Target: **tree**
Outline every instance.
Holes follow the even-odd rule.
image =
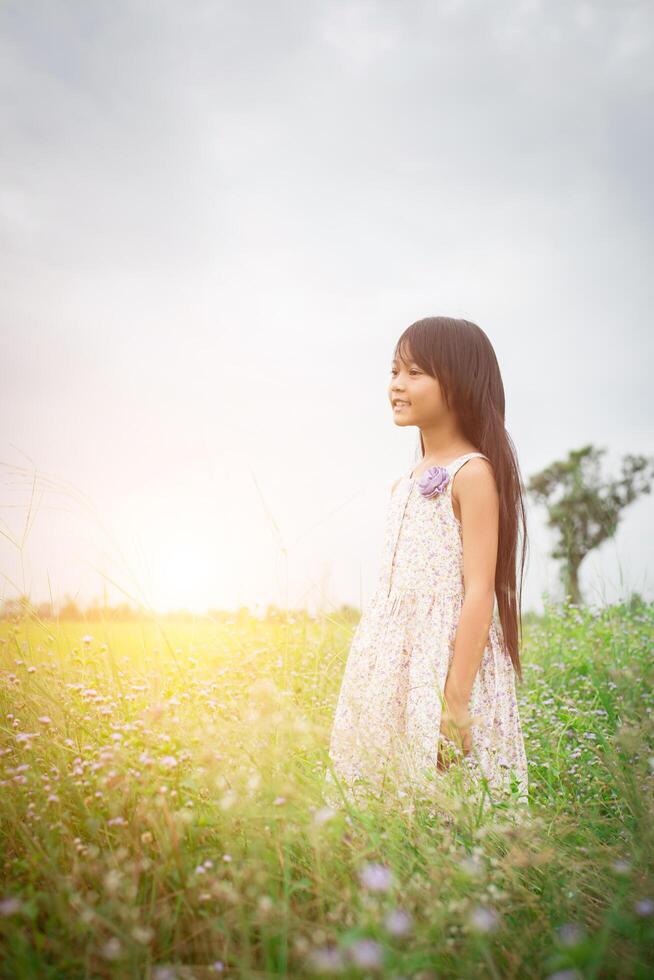
[[[0,618],[10,620],[19,620],[24,618],[28,613],[31,605],[29,596],[22,594],[16,597],[5,599],[2,604]]]
[[[530,478],[526,490],[536,501],[544,504],[548,512],[547,525],[558,531],[558,539],[550,556],[562,561],[561,578],[565,593],[576,604],[582,603],[578,579],[580,565],[588,553],[614,535],[618,526],[622,510],[642,494],[651,492],[651,479],[654,475],[654,458],[640,455],[624,455],[621,465],[621,474],[616,478],[603,480],[600,473],[600,461],[605,449],[587,445],[578,450],[570,451],[566,461],[556,462]]]
[[[60,619],[74,621],[83,619],[83,615],[82,611],[74,599],[67,594],[66,594],[62,603],[60,604],[58,614]]]

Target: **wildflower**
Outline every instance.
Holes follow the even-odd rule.
[[[123,950],[120,941],[117,937],[111,937],[104,945],[101,950],[101,953],[104,959],[113,960],[119,959],[122,955]]]
[[[386,929],[391,935],[398,936],[403,936],[408,934],[412,930],[413,922],[411,915],[404,910],[397,908],[391,910],[387,913],[384,921]]]
[[[86,644],[84,645],[88,645],[94,640],[93,636],[89,635],[85,635],[82,639],[82,643]]]
[[[273,805],[281,805],[285,803],[286,802],[286,798],[282,796],[277,796],[273,802]]]
[[[459,867],[472,876],[476,876],[481,874],[483,870],[483,861],[477,853],[472,855],[467,855],[459,861]]]
[[[145,945],[152,941],[154,934],[153,930],[149,927],[135,926],[131,932],[133,938],[139,943]]]
[[[654,901],[646,897],[645,899],[639,900],[634,903],[634,910],[639,916],[646,917],[651,915],[654,911]]]
[[[153,980],[177,980],[178,975],[172,967],[164,965],[156,966],[153,972]]]
[[[118,891],[122,878],[122,873],[116,869],[110,869],[104,877],[103,881],[104,887],[108,894],[113,895]]]
[[[17,742],[24,743],[28,746],[30,746],[30,740],[39,737],[39,732],[32,733],[26,732],[24,733],[17,733],[15,737]]]
[[[342,971],[345,965],[343,953],[335,944],[329,944],[320,948],[312,950],[308,958],[310,967],[314,972],[323,973],[334,973]]]
[[[359,967],[365,969],[376,969],[381,968],[383,961],[383,948],[380,943],[372,939],[363,938],[354,942],[348,951],[351,959]]]
[[[321,825],[332,819],[336,815],[337,811],[329,806],[324,806],[316,811],[313,818],[314,823]]]
[[[222,796],[220,800],[219,805],[221,810],[225,811],[232,807],[238,798],[237,793],[233,790],[227,790]]]
[[[257,789],[261,782],[261,777],[259,773],[254,773],[248,777],[247,783],[248,789],[253,790]]]
[[[166,755],[160,759],[160,764],[167,768],[175,768],[178,764],[178,760],[172,755]]]
[[[472,928],[480,932],[490,932],[496,929],[498,922],[498,918],[496,912],[489,907],[478,905],[471,912],[469,918],[470,924]]]
[[[43,716],[38,718],[39,723],[40,723],[45,726],[51,725],[52,723],[51,719],[47,716]]]
[[[146,831],[141,834],[141,842],[146,845],[151,844],[153,840],[153,836],[150,831]]]
[[[7,917],[17,913],[21,908],[21,902],[16,898],[12,896],[0,900],[0,916]]]
[[[627,875],[631,869],[631,865],[626,861],[622,859],[617,859],[619,860],[614,861],[612,865],[613,870],[619,874],[623,875]]]
[[[579,924],[572,921],[561,926],[557,931],[557,936],[561,944],[568,947],[575,946],[584,938],[585,932],[584,928]]]
[[[392,873],[387,867],[379,863],[371,862],[364,866],[359,873],[360,882],[367,889],[374,892],[387,892],[391,886],[393,878]]]

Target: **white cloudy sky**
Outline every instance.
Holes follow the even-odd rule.
[[[0,597],[95,596],[132,597],[160,609],[361,602],[374,588],[390,484],[412,463],[417,430],[396,427],[385,395],[393,345],[404,328],[422,316],[438,314],[471,318],[487,332],[498,354],[507,394],[507,427],[516,444],[524,478],[589,441],[607,449],[607,472],[628,452],[652,453],[652,185],[653,8],[650,2],[479,2],[329,2],[6,0],[0,8],[0,208],[1,420]],[[650,550],[654,497],[644,497],[626,511],[616,537],[587,559],[581,576],[587,599],[603,602],[633,588],[652,597]],[[529,504],[530,550],[524,596],[525,608],[541,608],[544,590],[558,588],[543,513]]]

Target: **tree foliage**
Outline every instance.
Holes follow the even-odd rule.
[[[577,450],[570,451],[566,460],[555,462],[530,478],[526,489],[532,498],[545,505],[547,512],[547,525],[557,532],[557,540],[550,554],[555,559],[561,561],[561,577],[565,592],[576,603],[580,603],[579,568],[585,556],[615,534],[624,509],[643,494],[651,492],[651,480],[654,475],[654,458],[628,454],[623,457],[619,475],[604,478],[601,473],[601,458],[607,450],[589,444]]]

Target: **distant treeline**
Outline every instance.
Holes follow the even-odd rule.
[[[34,603],[26,596],[16,598],[6,599],[0,603],[0,620],[20,622],[28,618],[45,621],[106,622],[133,622],[158,620],[195,622],[204,619],[222,622],[244,622],[254,617],[266,621],[299,621],[303,619],[314,620],[321,617],[311,615],[305,609],[285,609],[272,604],[267,605],[263,613],[257,613],[245,605],[234,610],[208,609],[206,613],[197,613],[184,609],[161,612],[145,608],[139,608],[125,602],[112,605],[100,600],[93,600],[83,606],[68,596],[59,603],[46,602]],[[335,609],[327,610],[322,614],[356,622],[360,615],[359,609],[346,603]]]
[[[295,623],[305,621],[315,622],[326,617],[356,624],[362,612],[358,607],[346,604],[312,615],[305,609],[283,608],[269,603],[261,614],[245,606],[232,610],[210,608],[204,614],[182,609],[160,612],[156,610],[136,607],[125,602],[112,605],[96,599],[83,606],[67,596],[60,604],[47,602],[33,604],[27,596],[0,601],[0,621],[19,623],[29,619],[44,621],[64,621],[92,623],[105,622],[144,622],[161,621],[194,622],[206,620],[227,624],[246,623],[254,618],[264,622],[280,622]],[[615,605],[627,608],[632,612],[636,612],[652,604],[635,590]],[[522,609],[522,624],[526,627],[542,619],[542,615],[532,610]],[[546,604],[558,605],[546,595]],[[565,603],[574,607],[569,596]]]
[[[92,623],[105,622],[150,622],[154,620],[162,621],[193,622],[206,619],[226,624],[245,623],[253,618],[266,622],[290,622],[315,621],[328,617],[354,624],[360,619],[361,611],[358,607],[345,603],[312,616],[306,609],[285,609],[273,604],[268,604],[263,613],[254,611],[245,605],[236,609],[208,609],[206,613],[197,613],[184,609],[161,612],[145,608],[138,608],[126,602],[111,605],[96,598],[83,606],[67,595],[60,603],[43,602],[34,604],[26,596],[0,601],[0,621],[21,622],[27,619],[46,621],[63,621]],[[540,619],[540,615],[530,610],[523,610],[522,621],[525,626]]]

